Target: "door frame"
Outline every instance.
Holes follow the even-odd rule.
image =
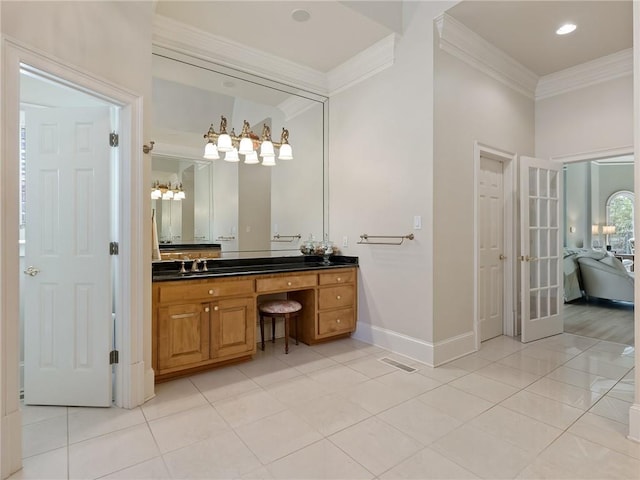
[[[516,248],[515,227],[516,163],[517,155],[474,141],[474,188],[473,195],[474,222],[473,229],[474,234],[473,293],[473,301],[474,321],[473,326],[475,350],[479,350],[481,342],[479,319],[479,290],[478,285],[480,256],[479,255],[479,219],[478,196],[481,156],[487,157],[503,163],[503,191],[504,211],[503,228],[504,236],[503,241],[505,258],[503,285],[503,334],[510,336],[516,336],[515,330],[516,317],[514,307],[514,300],[516,293],[514,278],[515,278],[515,260]]]
[[[25,64],[52,78],[120,107],[118,169],[114,182],[118,185],[117,236],[120,243],[119,255],[115,262],[116,332],[115,340],[120,352],[115,374],[116,406],[132,408],[143,403],[145,396],[145,385],[154,380],[150,364],[145,369],[143,328],[145,319],[145,276],[149,262],[139,253],[149,251],[144,246],[145,231],[143,219],[143,161],[141,149],[143,97],[27,46],[13,39],[3,37],[1,46],[2,78],[0,83],[2,107],[0,146],[3,160],[0,164],[0,187],[4,190],[0,200],[0,267],[0,357],[3,363],[0,372],[0,412],[0,479],[21,468],[22,456],[22,426],[19,396],[19,291],[18,287],[19,265],[18,235],[19,229],[18,211],[19,145],[19,103],[20,65]]]

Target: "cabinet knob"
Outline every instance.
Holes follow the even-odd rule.
[[[341,280],[342,282],[341,277],[337,277],[337,282],[341,282]]]
[[[214,290],[212,289],[211,288],[208,292],[208,294],[212,295],[214,294]]]
[[[336,296],[337,300],[340,300],[342,298],[340,297],[342,296],[338,295]]]
[[[219,310],[219,306],[214,306],[214,311],[218,311]]]
[[[339,319],[337,319],[336,322],[336,323],[340,324],[338,323],[341,323],[341,320]]]
[[[291,286],[292,284],[292,282],[287,282],[287,286]]]
[[[205,307],[204,310],[204,311],[208,313],[210,311],[209,307]]]

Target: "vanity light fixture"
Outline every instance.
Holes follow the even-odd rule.
[[[571,33],[576,30],[577,26],[575,24],[569,23],[565,23],[560,27],[556,30],[556,34],[559,35],[565,35]]]
[[[187,198],[183,189],[182,183],[176,184],[175,188],[170,184],[162,184],[158,181],[156,181],[151,188],[151,199],[154,200],[162,199],[163,200],[172,200],[179,201]]]
[[[211,160],[220,159],[220,152],[225,153],[224,160],[231,162],[240,162],[238,155],[243,155],[245,164],[259,164],[257,149],[262,160],[262,164],[266,166],[274,166],[276,154],[275,149],[279,149],[278,160],[293,160],[292,148],[288,141],[289,131],[283,127],[280,142],[273,142],[271,138],[271,128],[264,123],[261,137],[257,136],[251,129],[250,124],[244,119],[242,131],[239,137],[232,128],[231,133],[227,132],[227,118],[221,115],[220,131],[216,132],[212,124],[204,137],[207,141],[203,158]]]

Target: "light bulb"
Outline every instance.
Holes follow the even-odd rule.
[[[270,140],[266,140],[262,142],[260,150],[260,156],[263,157],[274,157],[275,155],[273,144]]]
[[[210,160],[216,160],[220,158],[219,155],[218,150],[216,146],[213,142],[208,142],[205,147],[205,150],[203,158]]]
[[[282,144],[280,148],[279,153],[278,159],[281,160],[292,160],[293,158],[291,145],[287,144]]]
[[[239,162],[238,151],[234,146],[231,150],[226,152],[224,160],[228,162]]]
[[[232,141],[230,135],[229,135],[225,133],[223,134],[222,134],[218,137],[217,146],[219,152],[228,152],[232,150],[233,148]]]
[[[262,161],[262,165],[265,166],[274,166],[276,165],[274,156],[264,156]]]
[[[245,159],[244,163],[247,164],[258,164],[259,162],[258,156],[256,151],[252,150],[251,152],[245,155]]]
[[[245,155],[249,154],[249,153],[254,151],[253,146],[253,142],[250,137],[245,137],[241,139],[238,150],[238,153]]]

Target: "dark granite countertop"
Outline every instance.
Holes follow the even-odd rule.
[[[153,282],[162,281],[187,280],[235,276],[317,270],[337,268],[353,267],[358,265],[358,257],[334,255],[329,258],[329,264],[324,264],[322,256],[294,256],[240,259],[213,259],[207,260],[207,272],[190,272],[192,261],[184,261],[186,273],[180,273],[182,261],[162,261],[153,263],[152,278]],[[202,270],[202,264],[198,267]]]

